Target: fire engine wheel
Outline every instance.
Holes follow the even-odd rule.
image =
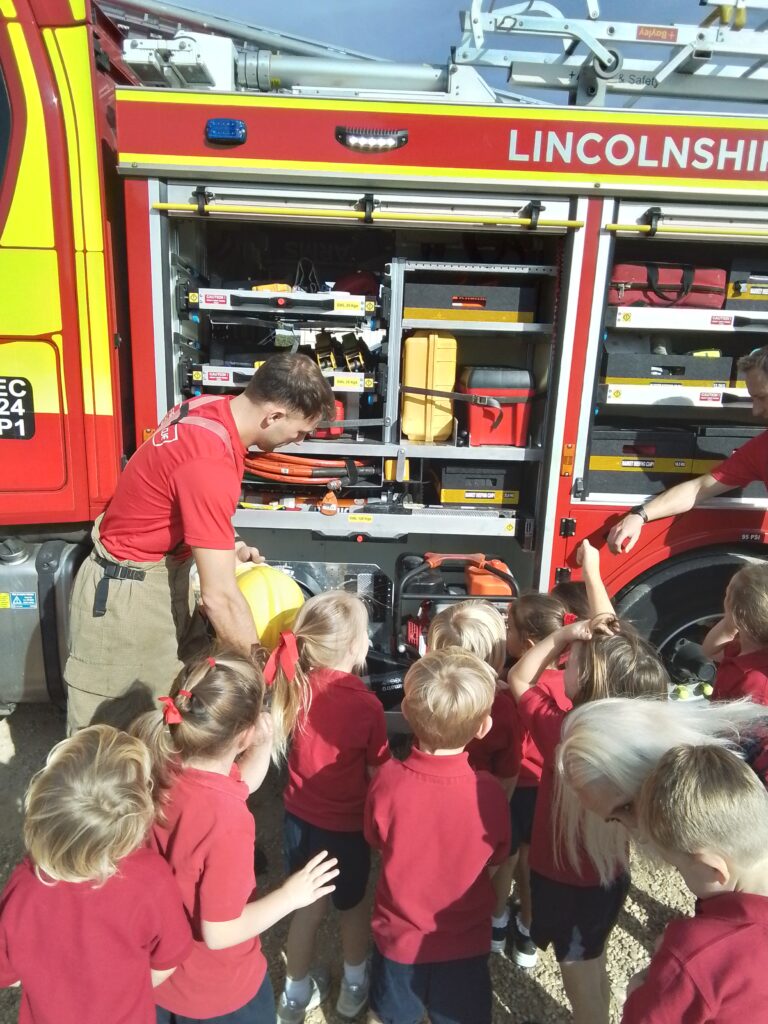
[[[663,655],[669,656],[678,640],[685,639],[700,643],[711,625],[721,617],[725,590],[732,575],[743,566],[768,561],[768,549],[764,557],[758,551],[715,549],[705,552],[681,556],[647,572],[619,593],[615,602],[618,613],[629,620],[658,647]]]

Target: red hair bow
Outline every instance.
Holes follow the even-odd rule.
[[[164,705],[163,714],[165,724],[177,724],[182,721],[182,717],[174,702],[173,698],[169,696],[162,696],[157,699]]]
[[[566,626],[573,624],[579,621],[577,615],[571,612],[565,612],[563,619],[563,624]]]
[[[267,686],[273,686],[278,667],[282,670],[289,681],[293,681],[299,657],[295,634],[291,631],[280,632],[280,638],[277,646],[271,654],[264,669],[264,678]]]

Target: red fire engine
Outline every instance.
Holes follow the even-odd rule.
[[[396,65],[156,3],[97,4],[84,0],[0,0],[0,639],[4,651],[0,695],[7,703],[57,696],[66,641],[68,590],[92,522],[109,500],[123,464],[170,407],[189,395],[232,393],[277,348],[306,351],[321,364],[337,395],[337,420],[270,466],[252,460],[236,520],[238,531],[312,592],[330,586],[351,587],[371,601],[375,650],[414,646],[429,605],[465,592],[505,594],[578,576],[574,551],[584,536],[601,546],[610,524],[641,499],[712,467],[757,431],[735,359],[768,341],[768,261],[760,249],[768,235],[768,119],[733,111],[741,96],[764,102],[766,34],[744,28],[742,4],[695,27],[601,23],[594,3],[585,22],[507,8],[486,14],[477,0],[465,15],[463,39],[446,67]],[[666,649],[719,611],[726,579],[741,562],[764,557],[767,499],[760,486],[724,497],[679,519],[649,524],[631,555],[604,556],[605,578],[621,609]],[[514,84],[565,89],[571,105],[551,106],[487,85],[478,64],[504,66]],[[563,37],[569,43],[555,56],[490,47],[493,36]],[[478,559],[423,562],[431,552],[480,552],[503,563],[515,584],[499,591]],[[670,95],[699,110],[724,99],[729,113],[661,112],[656,98]],[[608,94],[654,97],[647,110],[602,108]],[[629,42],[665,47],[661,60],[621,59]]]

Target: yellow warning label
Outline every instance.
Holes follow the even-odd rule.
[[[0,592],[0,609],[6,609],[10,608],[10,593],[6,592]]]
[[[333,386],[335,390],[339,390],[343,389],[350,390],[361,390],[362,378],[358,375],[351,375],[335,374]]]
[[[192,379],[197,381],[202,380],[203,375],[201,371],[193,371],[192,375]]]
[[[199,294],[196,292],[190,292],[188,295],[188,299],[189,303],[195,303],[195,304],[199,302]]]
[[[375,301],[366,301],[365,306],[365,312],[375,312]]]
[[[515,522],[510,522],[505,525],[504,529],[507,534],[514,534],[516,525]]]
[[[364,386],[366,389],[373,388],[375,383],[374,378],[364,378]]]
[[[369,514],[353,513],[348,515],[348,523],[362,523],[369,524],[373,522],[373,515]]]
[[[339,312],[349,311],[352,312],[359,312],[361,309],[361,303],[359,299],[336,299],[334,302],[334,311]]]

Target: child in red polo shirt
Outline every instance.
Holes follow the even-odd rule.
[[[132,727],[147,744],[153,756],[157,815],[151,836],[153,846],[168,861],[180,887],[187,915],[192,923],[195,942],[185,964],[156,990],[157,1024],[191,1024],[200,1020],[230,1024],[276,1024],[274,998],[258,936],[280,919],[332,892],[335,863],[322,852],[278,889],[255,900],[254,850],[256,825],[245,801],[262,783],[271,755],[271,730],[268,716],[261,713],[264,687],[262,672],[250,661],[230,652],[189,663],[159,711],[147,712]]]
[[[505,682],[500,679],[506,659],[507,629],[502,613],[488,601],[469,600],[447,606],[435,616],[430,626],[427,639],[428,650],[439,650],[453,645],[469,651],[491,666],[497,678],[496,693],[491,712],[493,726],[485,737],[472,739],[466,748],[470,765],[476,770],[488,771],[498,779],[510,801],[514,790],[521,763],[521,740],[515,707]],[[509,919],[508,899],[517,858],[510,857],[493,876],[497,898],[492,917],[492,952],[505,952]]]
[[[648,968],[632,980],[622,1019],[623,1024],[694,1024],[712,1021],[721,1024],[746,1024],[765,1020],[768,1003],[768,847],[768,794],[754,772],[734,753],[717,745],[674,747],[663,756],[643,786],[636,806],[641,831],[679,872],[697,899],[695,917],[670,922]]]
[[[26,795],[24,833],[27,858],[14,870],[0,898],[0,987],[22,983],[19,1024],[155,1024],[154,987],[169,977],[190,951],[192,939],[177,886],[164,860],[144,845],[153,817],[150,756],[142,743],[108,725],[89,726],[53,748],[43,769],[34,776]]]
[[[509,856],[509,812],[505,791],[491,774],[472,770],[465,748],[472,739],[486,737],[492,725],[490,713],[497,692],[493,669],[471,654],[455,647],[429,653],[409,669],[404,681],[403,712],[419,743],[404,762],[391,760],[382,767],[370,786],[365,813],[365,836],[381,854],[381,872],[376,892],[372,926],[374,938],[369,1020],[379,1024],[420,1024],[426,1012],[433,1024],[491,1024],[491,987],[488,962],[491,938],[491,914],[495,901],[492,874]]]
[[[292,632],[285,633],[265,672],[267,683],[273,683],[272,704],[276,749],[283,750],[291,737],[285,793],[284,845],[287,871],[297,871],[321,850],[328,850],[338,861],[339,872],[332,901],[339,913],[344,965],[337,1007],[340,1017],[355,1018],[368,1002],[370,923],[365,894],[370,868],[370,850],[363,834],[363,812],[370,778],[389,755],[383,706],[356,673],[365,661],[369,645],[367,609],[356,595],[332,590],[309,599],[298,612]],[[280,1024],[298,1024],[326,997],[329,985],[327,971],[310,971],[317,931],[328,912],[328,900],[322,900],[293,914],[286,943],[286,984],[277,1006]]]
[[[733,576],[727,588],[724,603],[724,616],[708,633],[703,643],[704,652],[719,663],[712,696],[712,700],[731,700],[749,696],[755,703],[768,704],[768,565],[762,564],[745,566]]]
[[[537,948],[530,936],[531,910],[529,854],[537,795],[542,773],[542,757],[530,732],[521,724],[518,712],[516,725],[521,745],[521,766],[510,804],[512,832],[511,843],[512,858],[516,861],[514,870],[515,888],[520,906],[511,929],[512,946],[511,955],[517,966],[533,968],[538,960]],[[532,593],[523,595],[510,604],[507,623],[507,651],[513,658],[518,659],[536,644],[563,626],[566,607],[556,595]],[[571,710],[571,702],[565,695],[562,669],[554,662],[539,675],[538,685],[564,711]]]
[[[522,718],[543,757],[543,769],[535,811],[530,853],[532,912],[531,938],[541,950],[553,945],[575,1024],[608,1024],[611,996],[605,961],[605,947],[629,889],[629,877],[623,873],[605,879],[582,849],[562,849],[553,821],[556,752],[567,712],[536,683],[543,669],[569,652],[564,675],[565,695],[575,706],[610,696],[668,698],[669,678],[656,652],[627,623],[617,620],[600,577],[598,552],[585,540],[578,553],[594,618],[567,624],[526,652],[509,672],[508,681]]]

